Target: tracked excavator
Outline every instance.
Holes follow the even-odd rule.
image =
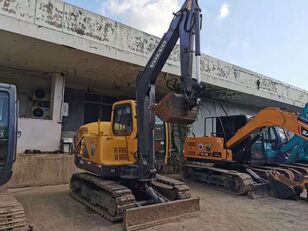
[[[11,85],[0,83],[0,230],[10,230],[21,229],[25,227],[25,213],[23,207],[14,197],[14,196],[7,191],[4,185],[11,179],[13,171],[12,170],[16,157],[17,130],[18,112],[18,105],[16,93],[16,87],[13,85]]]
[[[308,139],[308,120],[301,114],[283,109],[270,107],[262,110],[253,117],[243,115],[239,116],[228,116],[208,118],[205,122],[205,129],[211,132],[207,137],[187,137],[185,143],[184,160],[185,158],[184,173],[184,177],[201,182],[201,183],[214,186],[220,189],[240,195],[248,193],[252,198],[256,198],[268,193],[270,187],[281,198],[292,198],[298,195],[307,185],[307,167],[299,164],[285,165],[285,161],[289,154],[283,153],[285,146],[288,150],[295,147],[297,143],[288,141],[285,130],[292,132],[295,136],[306,142]],[[307,111],[308,105],[307,105],[303,111]],[[294,183],[287,182],[288,179]]]
[[[175,14],[168,31],[164,35],[158,45],[144,69],[138,76],[136,80],[136,100],[126,100],[113,103],[111,122],[100,122],[88,124],[81,127],[75,138],[75,143],[78,153],[75,157],[75,163],[78,168],[88,171],[84,173],[77,173],[72,176],[70,183],[71,195],[78,201],[110,221],[114,222],[123,220],[125,230],[135,230],[167,222],[176,219],[188,216],[195,216],[199,210],[199,199],[192,197],[188,187],[182,182],[157,174],[157,164],[154,145],[155,114],[166,123],[175,123],[190,124],[194,122],[197,116],[199,99],[205,88],[200,82],[200,44],[201,10],[196,0],[186,0],[181,9]],[[177,92],[168,94],[156,106],[155,97],[155,82],[175,45],[180,38],[181,74],[181,89]],[[197,79],[192,78],[192,69],[194,52],[196,61]]]

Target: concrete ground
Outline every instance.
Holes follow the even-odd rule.
[[[240,230],[258,231],[263,230],[275,230],[279,231],[288,230],[303,230],[307,228],[308,224],[308,204],[302,201],[293,201],[276,199],[271,197],[262,199],[252,200],[245,196],[237,196],[222,192],[209,188],[205,188],[195,184],[189,184],[194,195],[200,196],[201,215],[197,217],[183,220],[176,222],[154,227],[147,229],[152,231],[189,230],[225,231]],[[69,190],[67,185],[32,188],[26,188],[10,190],[20,202],[24,205],[26,212],[27,220],[34,228],[34,230],[51,231],[57,230],[92,231],[122,230],[120,224],[112,224],[89,210],[72,199],[69,195]]]

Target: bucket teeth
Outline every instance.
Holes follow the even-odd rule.
[[[164,97],[154,108],[154,113],[163,121],[169,123],[190,124],[191,124],[196,120],[198,112],[198,107],[195,107],[191,109],[189,104],[187,100],[183,95],[174,93],[170,93]]]

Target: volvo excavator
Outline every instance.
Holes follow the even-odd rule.
[[[144,69],[138,76],[136,80],[136,100],[125,100],[114,103],[112,109],[111,122],[100,122],[88,124],[81,127],[75,138],[75,145],[78,153],[75,157],[75,163],[78,168],[88,171],[84,173],[77,173],[72,176],[70,183],[71,194],[73,198],[107,219],[114,222],[123,220],[124,228],[128,230],[135,230],[187,216],[195,216],[199,211],[199,199],[191,196],[189,189],[183,182],[165,177],[157,174],[157,164],[155,152],[154,132],[155,126],[155,115],[167,123],[175,123],[190,124],[194,122],[197,116],[199,100],[204,91],[205,87],[200,80],[200,45],[201,11],[197,0],[186,0],[181,9],[175,14],[168,31],[164,35],[158,45]],[[156,106],[155,93],[156,80],[175,45],[180,38],[181,87],[178,92],[168,94]],[[192,78],[193,57],[195,53],[197,79]]]
[[[281,198],[293,198],[298,196],[308,185],[307,177],[308,173],[308,166],[293,163],[293,165],[286,165],[286,160],[293,155],[285,152],[297,146],[299,142],[288,141],[285,131],[290,131],[297,137],[304,142],[308,142],[308,121],[304,113],[300,114],[284,109],[270,107],[262,110],[253,117],[243,115],[237,116],[228,116],[208,118],[205,122],[205,129],[211,131],[209,135],[204,137],[187,137],[185,141],[185,146],[184,157],[185,161],[184,170],[184,177],[209,185],[213,185],[220,189],[240,195],[248,193],[250,197],[256,198],[268,193],[270,187],[274,194]],[[304,112],[308,110],[308,105],[305,106]]]

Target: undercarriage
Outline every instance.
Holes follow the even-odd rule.
[[[204,185],[211,186],[220,190],[229,192],[233,194],[240,195],[248,194],[249,197],[254,199],[271,195],[284,199],[298,199],[301,197],[301,193],[308,187],[307,183],[308,169],[308,165],[303,164],[283,165],[260,165],[232,163],[230,164],[215,164],[187,161],[183,169],[184,169],[183,174],[184,178],[198,182]],[[280,179],[284,178],[283,182],[279,183],[277,178],[273,180],[272,174],[277,175],[281,175]],[[282,190],[285,193],[281,193]]]
[[[167,222],[171,220],[197,215],[200,210],[198,198],[192,198],[188,187],[183,182],[158,175],[154,180],[147,182],[124,180],[108,180],[96,175],[89,173],[77,173],[72,176],[70,184],[71,192],[72,197],[90,209],[112,222],[118,222],[122,221],[126,230],[135,230]]]

